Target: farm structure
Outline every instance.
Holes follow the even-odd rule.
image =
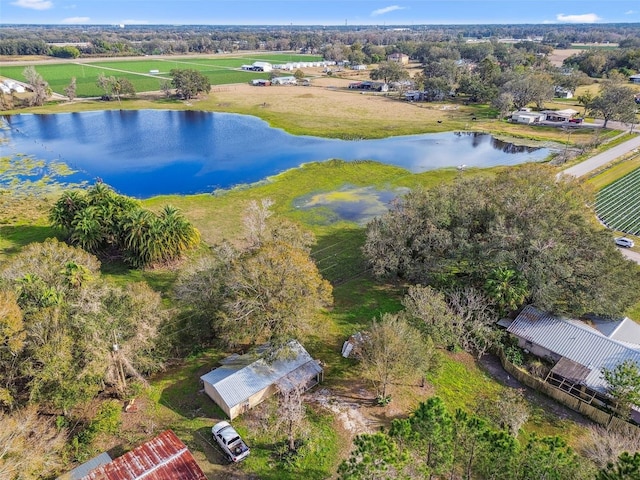
[[[291,341],[277,353],[272,362],[268,356],[268,346],[264,345],[249,353],[242,355],[235,354],[221,361],[221,366],[200,377],[206,394],[232,419],[252,408],[279,391],[289,391],[294,388],[306,390],[322,381],[323,371],[318,362],[313,359],[299,342]]]
[[[572,109],[556,110],[545,110],[541,112],[533,111],[529,108],[523,108],[512,113],[510,118],[512,122],[523,124],[532,124],[544,122],[563,123],[567,122],[578,123],[582,120],[573,118],[578,114],[578,111]]]
[[[592,320],[591,325],[581,320],[558,318],[529,305],[507,326],[507,331],[518,339],[518,345],[527,351],[554,364],[544,381],[590,404],[607,408],[611,402],[607,384],[603,377],[603,369],[611,370],[625,360],[634,361],[640,365],[640,325],[627,318],[615,321],[608,321],[601,319]],[[640,410],[634,409],[631,415],[635,421],[640,421]]]
[[[636,168],[610,185],[599,191],[596,198],[596,203],[595,207],[596,213],[601,222],[612,229],[634,235],[640,235],[640,168]]]
[[[405,54],[401,53],[394,53],[387,56],[387,61],[402,64],[408,64],[409,62],[409,56]]]
[[[304,68],[325,67],[336,65],[336,61],[326,61],[312,61],[290,62],[283,64],[273,64],[273,70],[281,70],[290,71]]]
[[[556,86],[554,90],[554,95],[556,98],[560,98],[569,99],[573,98],[573,91],[569,89],[558,86]]]
[[[365,81],[355,82],[349,84],[348,87],[350,89],[365,90],[370,91],[387,92],[389,89],[389,85],[383,82]]]
[[[297,85],[297,79],[293,76],[287,76],[283,77],[276,77],[272,79],[271,83],[274,85]]]
[[[637,75],[632,75],[629,77],[629,81],[633,83],[640,84],[640,74],[635,74]]]
[[[207,478],[184,443],[170,430],[166,430],[158,436],[115,459],[93,469],[81,477],[75,477],[61,476],[60,480],[67,478],[82,480],[103,480],[107,479],[130,480],[160,480],[171,479],[192,480],[207,480]]]

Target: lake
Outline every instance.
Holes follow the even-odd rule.
[[[519,146],[500,141],[487,134],[453,132],[393,137],[375,140],[343,140],[291,135],[279,129],[274,129],[257,117],[212,112],[144,110],[140,111],[110,110],[102,111],[44,115],[24,114],[3,117],[0,134],[6,140],[2,145],[3,155],[25,155],[48,162],[63,162],[78,172],[64,180],[70,182],[102,180],[121,193],[140,198],[164,194],[187,194],[206,193],[243,184],[253,183],[305,163],[336,158],[347,161],[370,160],[396,165],[415,173],[445,167],[484,167],[542,161],[550,153],[548,149]]]

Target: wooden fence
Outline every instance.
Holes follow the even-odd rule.
[[[580,413],[593,421],[608,428],[614,429],[621,428],[638,428],[638,427],[626,421],[607,412],[595,407],[572,395],[536,377],[521,369],[509,361],[501,351],[500,358],[504,369],[523,384],[552,398],[561,404],[575,411]]]

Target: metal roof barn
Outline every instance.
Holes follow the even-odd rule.
[[[275,393],[278,389],[287,390],[294,388],[301,388],[305,390],[321,381],[322,369],[298,341],[292,341],[287,345],[285,355],[280,358],[276,355],[275,361],[270,362],[265,359],[268,350],[265,345],[250,353],[243,355],[233,355],[221,361],[221,366],[200,377],[204,385],[205,393],[210,396],[231,419],[258,404]]]
[[[208,480],[205,475],[186,446],[171,430],[167,430],[156,437],[107,464],[94,469],[80,480]]]

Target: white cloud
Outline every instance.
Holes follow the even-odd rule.
[[[46,0],[17,0],[11,4],[19,7],[37,10],[45,10],[49,9],[53,7],[53,2]]]
[[[69,17],[62,20],[63,25],[64,24],[89,24],[90,22],[90,17]]]
[[[396,5],[392,5],[394,6],[390,6],[375,10],[371,13],[371,16],[377,16],[392,12],[393,11],[406,9],[403,7]]]
[[[633,10],[629,10],[625,12],[625,15],[632,15],[637,13],[637,11]]]
[[[591,13],[587,14],[571,15],[559,14],[556,17],[559,22],[570,23],[594,23],[602,19],[598,15]]]

